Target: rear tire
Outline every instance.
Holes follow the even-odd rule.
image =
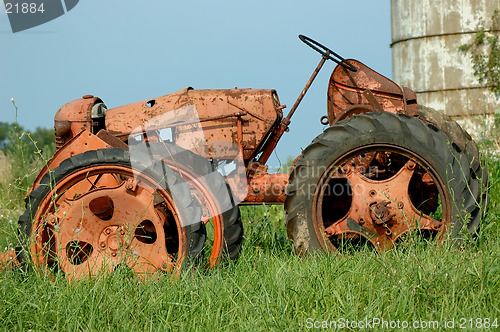
[[[468,133],[454,120],[448,116],[431,108],[419,105],[419,109],[420,117],[424,120],[430,122],[446,134],[451,142],[456,144],[462,152],[464,151],[469,161],[471,177],[475,179],[479,179],[480,186],[474,187],[475,182],[470,184],[472,193],[476,199],[476,205],[474,209],[471,213],[471,219],[467,226],[470,233],[475,235],[478,233],[481,220],[485,217],[487,210],[489,198],[489,178],[486,164],[482,160],[477,145]]]
[[[296,253],[302,255],[319,250],[329,251],[336,250],[332,236],[327,236],[325,232],[329,229],[336,229],[342,237],[365,237],[381,250],[386,249],[401,238],[402,226],[392,227],[390,217],[382,222],[373,217],[369,221],[353,218],[359,211],[345,201],[347,207],[341,210],[337,201],[329,211],[323,206],[331,206],[332,200],[326,196],[319,196],[319,187],[329,185],[325,179],[328,173],[341,172],[346,162],[349,156],[365,156],[364,151],[389,151],[395,155],[408,156],[399,173],[385,179],[367,179],[368,175],[358,175],[359,182],[365,184],[372,182],[380,187],[384,182],[395,181],[393,185],[387,187],[389,192],[394,188],[398,188],[397,174],[401,173],[411,160],[416,161],[417,167],[424,174],[428,173],[436,185],[436,190],[443,201],[443,219],[440,227],[435,229],[441,238],[446,232],[451,239],[459,238],[465,222],[468,226],[471,221],[470,216],[476,207],[476,199],[469,188],[479,186],[479,181],[471,176],[468,160],[464,153],[451,144],[446,135],[434,126],[426,124],[420,120],[403,114],[394,114],[386,112],[375,112],[351,117],[327,129],[308,146],[296,163],[290,177],[285,204],[287,231]],[[367,196],[359,198],[354,187],[351,196],[342,196],[348,201],[358,199],[358,203]],[[434,218],[426,215],[425,219],[429,225],[427,229],[432,230]],[[385,239],[384,231],[393,238],[384,245],[378,242]],[[336,211],[337,217],[327,221],[330,211]],[[415,206],[414,216],[418,217],[418,213],[431,213],[419,211]],[[374,173],[383,174],[383,164]],[[409,182],[406,197],[412,196]],[[390,162],[384,166],[389,170]],[[399,233],[396,237],[395,228]]]

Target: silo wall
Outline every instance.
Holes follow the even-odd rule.
[[[473,66],[469,56],[458,50],[460,46],[473,40],[479,24],[483,21],[485,27],[491,26],[491,17],[495,9],[500,9],[500,0],[391,0],[391,13],[393,78],[395,82],[409,87],[416,91],[419,104],[434,108],[454,117],[464,117],[470,115],[498,112],[500,107],[500,102],[493,94],[479,84],[478,80],[473,74]],[[500,34],[499,30],[491,33]]]

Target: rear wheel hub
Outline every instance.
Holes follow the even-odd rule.
[[[389,201],[384,201],[379,203],[374,203],[370,205],[370,215],[372,220],[375,224],[380,225],[384,224],[390,221],[395,215],[391,213],[391,209],[387,207],[392,203]]]

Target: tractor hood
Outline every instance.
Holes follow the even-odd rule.
[[[228,157],[229,152],[224,150],[227,144],[238,144],[243,151],[244,160],[248,160],[256,154],[259,146],[273,126],[281,120],[282,116],[278,98],[275,90],[259,89],[196,90],[189,87],[182,90],[163,96],[107,110],[105,123],[107,131],[125,141],[132,137],[143,133],[166,128],[172,128],[171,140],[176,144],[192,151],[206,158],[217,158],[224,159]],[[193,119],[200,122],[196,130],[202,129],[206,142],[201,143],[196,141],[192,138],[200,135],[193,135]],[[178,111],[188,109],[195,113],[191,118],[185,118],[185,112]]]

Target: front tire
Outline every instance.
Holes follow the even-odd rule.
[[[121,149],[100,149],[86,152],[64,160],[58,167],[44,176],[40,184],[27,198],[25,213],[19,219],[20,229],[24,238],[24,250],[18,255],[26,266],[28,259],[26,253],[30,254],[33,264],[43,269],[52,267],[61,270],[71,279],[97,275],[102,272],[110,272],[120,265],[127,265],[139,275],[153,273],[158,270],[175,272],[199,264],[205,238],[205,230],[201,218],[201,209],[193,199],[186,183],[162,162],[142,163],[147,158],[136,158],[133,165],[128,151]]]
[[[223,176],[216,171],[207,160],[192,152],[176,145],[165,143],[156,143],[147,145],[148,153],[160,159],[187,182],[190,186],[191,192],[202,208],[202,217],[207,229],[207,240],[205,244],[208,260],[207,266],[212,267],[230,260],[236,260],[241,252],[243,237],[243,226],[238,205],[234,204],[233,195]],[[143,145],[139,149],[144,149]]]

